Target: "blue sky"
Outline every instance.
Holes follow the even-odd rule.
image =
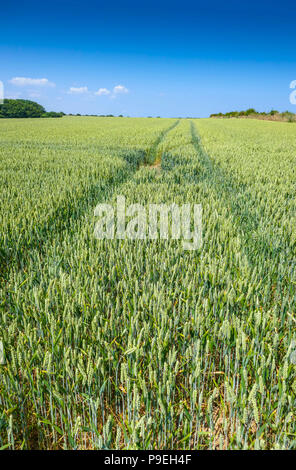
[[[132,116],[190,116],[205,117],[212,113],[254,107],[260,111],[275,109],[296,111],[296,106],[289,102],[289,83],[296,78],[296,28],[295,9],[292,1],[282,0],[277,6],[265,0],[233,1],[163,1],[135,2],[127,0],[119,2],[63,0],[40,1],[24,0],[1,4],[0,53],[0,80],[4,82],[6,97],[25,98],[41,102],[47,110],[64,111],[68,113],[121,114]]]

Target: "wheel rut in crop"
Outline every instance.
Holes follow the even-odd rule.
[[[0,285],[7,282],[9,273],[17,267],[18,271],[24,269],[27,263],[28,253],[36,249],[42,257],[46,251],[46,246],[53,243],[57,236],[62,239],[64,232],[72,225],[71,229],[75,234],[79,229],[79,225],[83,216],[89,211],[90,207],[93,209],[100,202],[105,202],[111,199],[113,194],[135,174],[143,164],[149,164],[154,165],[158,157],[157,150],[159,145],[170,131],[178,125],[179,119],[170,126],[159,134],[148,150],[140,149],[135,152],[131,152],[126,149],[119,151],[118,156],[127,162],[127,168],[125,174],[114,180],[110,184],[110,181],[95,182],[84,190],[69,194],[69,197],[64,199],[36,229],[30,232],[19,241],[19,239],[11,239],[9,243],[10,247],[0,249]]]
[[[229,173],[216,164],[213,160],[206,152],[197,131],[195,124],[191,121],[191,128],[192,142],[197,152],[199,158],[199,162],[202,166],[202,172],[199,176],[199,180],[204,181],[207,186],[213,189],[224,206],[228,208],[235,228],[242,241],[242,249],[252,270],[256,266],[260,267],[260,258],[268,258],[274,260],[273,266],[274,266],[273,272],[264,273],[273,277],[275,283],[282,282],[283,289],[289,288],[288,280],[281,279],[280,265],[284,258],[285,263],[291,263],[291,269],[295,269],[295,260],[289,260],[288,256],[289,246],[285,247],[283,240],[279,240],[276,236],[276,231],[272,231],[268,232],[262,228],[269,220],[264,208],[260,203],[256,194],[252,192],[248,185],[237,182]]]
[[[169,132],[173,130],[179,123],[181,121],[177,120],[167,129],[160,133],[160,134],[146,153],[145,157],[144,162],[143,162],[145,166],[149,166],[151,168],[160,168],[161,164],[161,162],[162,152],[158,152],[158,147],[161,142],[162,142]]]

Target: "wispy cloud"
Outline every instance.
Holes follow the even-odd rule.
[[[10,83],[16,86],[24,87],[25,86],[48,86],[52,87],[56,85],[52,82],[51,82],[46,78],[39,78],[19,77],[15,77],[8,81]]]
[[[68,94],[83,94],[88,93],[88,87],[84,86],[85,87],[70,87],[69,92],[68,90]]]
[[[22,93],[20,92],[14,92],[16,93],[11,93],[5,94],[5,98],[10,99],[19,99],[21,97]]]
[[[101,96],[104,95],[110,95],[111,92],[108,89],[104,88],[100,88],[96,93],[95,91],[95,95]]]
[[[41,94],[40,93],[30,92],[29,95],[30,98],[40,98],[41,96]]]
[[[113,93],[116,94],[125,94],[129,92],[129,91],[125,86],[121,85],[118,85],[113,88]]]

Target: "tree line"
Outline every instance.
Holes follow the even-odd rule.
[[[20,99],[4,99],[3,105],[0,105],[0,118],[59,118],[65,115],[63,112],[53,112],[55,111],[46,112],[45,108],[39,104],[33,101]]]
[[[210,114],[210,118],[230,118],[251,117],[255,118],[257,117],[263,119],[281,120],[285,121],[294,122],[296,121],[296,115],[290,111],[280,112],[273,109],[269,112],[257,112],[254,108],[250,108],[245,111],[233,111],[225,113]]]

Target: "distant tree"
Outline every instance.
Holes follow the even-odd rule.
[[[266,118],[264,119],[268,119],[268,116],[272,116],[276,115],[276,114],[282,118],[282,120],[290,122],[296,122],[296,114],[286,111],[282,113],[280,113],[276,110],[272,110],[268,113],[264,112],[257,112],[254,108],[250,108],[245,111],[233,111],[225,113],[211,114],[210,117],[222,117],[226,118],[247,116],[262,116]]]
[[[46,118],[59,118],[64,116],[64,113],[60,112],[56,112],[50,111],[52,112],[47,112],[42,115],[41,117]]]
[[[256,114],[256,110],[254,108],[250,108],[245,111],[245,115],[248,116],[252,114]]]
[[[3,118],[38,118],[42,116],[46,111],[42,106],[37,103],[32,101],[19,99],[20,100],[5,99],[3,104],[0,107],[0,116]]]
[[[296,116],[295,114],[289,111],[284,111],[286,112],[281,113],[281,117],[285,120],[289,122],[295,122]]]
[[[228,117],[236,117],[240,114],[236,111],[231,111],[233,112],[227,113]]]
[[[5,99],[3,105],[0,105],[0,118],[41,118],[49,117],[54,118],[61,117],[65,115],[63,112],[46,112],[44,107],[35,102],[27,100],[17,100]]]

